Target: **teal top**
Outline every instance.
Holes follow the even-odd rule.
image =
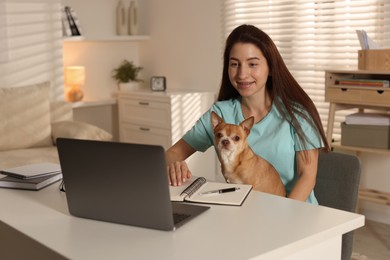
[[[273,103],[270,111],[261,121],[256,123],[253,127],[248,138],[248,143],[255,153],[262,157],[272,164],[279,174],[288,194],[290,193],[297,179],[296,151],[308,150],[323,147],[323,142],[313,127],[299,116],[297,118],[304,132],[310,141],[305,148],[300,142],[297,133],[290,123],[284,118],[281,115]],[[215,111],[226,123],[235,124],[241,123],[244,119],[239,99],[231,99],[231,100],[216,102],[196,123],[183,137],[186,142],[197,151],[205,152],[209,147],[214,146],[214,135],[210,120],[210,115],[211,111]],[[307,200],[307,202],[314,204],[318,204],[313,191],[312,191]]]

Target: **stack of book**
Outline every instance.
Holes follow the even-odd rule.
[[[21,189],[34,190],[39,190],[62,179],[62,174],[61,169],[59,164],[51,163],[40,163],[27,165],[11,168],[1,170],[0,183],[0,187],[7,188]]]
[[[75,11],[70,7],[69,6],[65,6],[62,10],[62,18],[63,32],[63,36],[69,37],[76,36],[80,36],[82,35],[81,28],[78,18]]]
[[[335,81],[336,85],[351,86],[373,87],[379,87],[388,88],[390,85],[390,84],[389,80],[375,79],[339,79]]]

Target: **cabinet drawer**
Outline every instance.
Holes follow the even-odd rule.
[[[148,126],[164,128],[169,129],[171,128],[171,117],[170,104],[161,102],[144,100],[138,99],[119,99],[119,110],[121,123],[122,122],[143,125]]]
[[[336,103],[353,104],[365,105],[380,106],[390,106],[390,91],[386,89],[382,91],[383,90],[377,90],[363,89],[343,88],[327,87],[325,95],[325,101],[330,102]]]
[[[164,149],[168,149],[172,145],[171,138],[171,134],[169,130],[152,127],[141,126],[132,124],[122,123],[120,126],[120,142],[138,143],[143,144],[160,145],[164,147]]]

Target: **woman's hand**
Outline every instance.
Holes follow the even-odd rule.
[[[175,186],[179,186],[192,176],[192,175],[185,161],[177,161],[170,163],[168,166],[168,173],[169,181],[170,185]]]
[[[182,139],[181,139],[166,151],[166,158],[168,170],[168,176],[170,185],[175,186],[179,186],[192,176],[192,175],[185,160],[186,159],[193,154],[196,150],[189,145]]]

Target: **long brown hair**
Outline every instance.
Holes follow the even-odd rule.
[[[298,115],[306,120],[319,134],[325,146],[324,150],[329,152],[330,149],[327,141],[319,114],[312,100],[293,77],[285,64],[276,46],[270,37],[260,29],[252,25],[241,25],[234,29],[228,37],[226,41],[224,55],[222,79],[218,97],[219,101],[237,98],[241,97],[230,81],[228,73],[230,52],[235,43],[251,43],[258,47],[266,59],[269,69],[269,76],[266,85],[267,90],[276,107],[283,117],[287,119],[292,125],[298,134],[299,139],[305,149],[310,142],[304,133],[297,119],[296,115]]]

